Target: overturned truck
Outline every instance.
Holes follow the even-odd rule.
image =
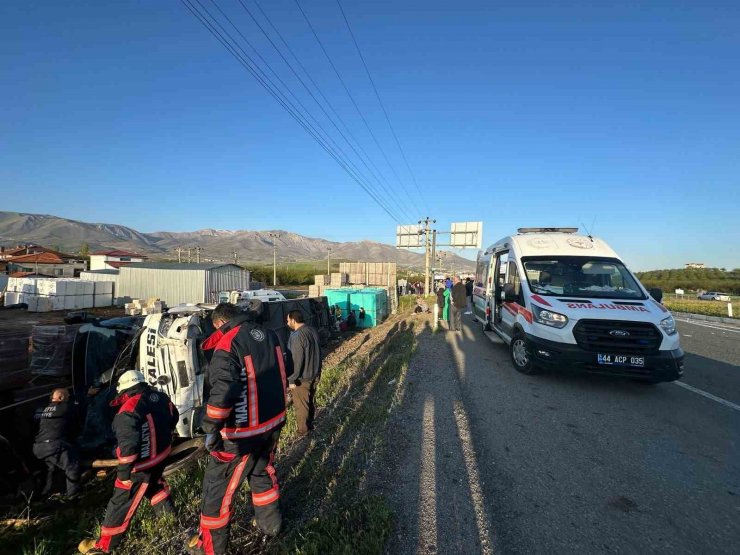
[[[207,382],[206,376],[211,353],[201,348],[203,342],[215,331],[210,318],[214,305],[178,306],[161,314],[152,314],[145,317],[119,318],[82,326],[77,335],[74,346],[72,379],[75,396],[84,407],[85,414],[81,445],[97,467],[113,466],[116,460],[109,458],[114,441],[110,424],[115,413],[109,402],[115,397],[115,385],[119,375],[129,369],[136,368],[142,372],[151,386],[167,394],[178,409],[180,416],[176,428],[177,442],[182,443],[202,436],[200,426],[204,411]],[[295,309],[301,311],[306,322],[318,330],[323,343],[330,337],[333,324],[325,297],[261,303],[259,318],[264,326],[276,332],[284,350],[290,333],[286,323],[287,314]],[[173,463],[179,463],[201,445],[198,441],[190,441],[185,446],[173,449]],[[248,301],[242,306],[245,310],[250,310]]]

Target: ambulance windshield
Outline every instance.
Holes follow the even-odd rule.
[[[610,258],[598,258],[563,256],[561,257],[531,257],[522,259],[525,272],[531,291],[537,294],[555,296],[567,295],[568,297],[583,298],[632,299],[645,299],[644,295],[636,281],[619,260]]]

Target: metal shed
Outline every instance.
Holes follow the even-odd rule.
[[[191,263],[187,264],[147,262],[120,267],[115,296],[119,298],[142,299],[157,297],[170,306],[186,303],[218,302],[219,291],[249,290],[250,272],[235,264],[211,263]]]

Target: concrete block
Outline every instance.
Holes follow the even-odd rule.
[[[94,295],[90,294],[87,294],[80,297],[81,299],[82,304],[81,308],[92,308],[94,305]]]
[[[37,312],[49,312],[53,310],[53,306],[52,299],[54,297],[44,296],[38,296],[37,299]]]
[[[108,293],[98,294],[94,295],[94,307],[107,307],[112,306],[113,302],[112,294]]]
[[[36,295],[26,295],[26,303],[28,306],[28,311],[31,312],[37,312],[38,310],[38,301],[39,297]]]
[[[94,293],[95,295],[104,294],[113,294],[113,282],[107,281],[98,281],[93,283],[95,284]]]
[[[52,311],[60,311],[65,309],[65,296],[57,296],[59,295],[51,297],[52,307]]]
[[[66,295],[63,297],[64,301],[64,305],[63,309],[66,310],[74,310],[75,308],[76,296],[74,295]]]
[[[15,291],[6,291],[4,298],[4,302],[5,306],[7,306],[19,303],[20,294]]]

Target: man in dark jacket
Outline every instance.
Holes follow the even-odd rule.
[[[273,463],[275,450],[284,421],[287,391],[285,359],[276,334],[260,325],[261,303],[253,300],[249,311],[244,311],[233,304],[220,303],[212,314],[212,321],[217,330],[203,345],[202,349],[214,351],[206,376],[210,390],[206,402],[206,415],[201,426],[206,433],[206,447],[210,454],[204,477],[199,534],[190,538],[187,547],[191,554],[226,554],[229,537],[233,498],[244,480],[248,478],[255,512],[254,525],[267,535],[276,535],[283,525],[279,500],[279,487]]]
[[[467,303],[466,289],[458,276],[454,276],[452,289],[451,292],[451,328],[458,332],[462,332],[461,314],[466,309]]]
[[[306,436],[313,427],[313,423],[315,411],[315,392],[320,378],[322,362],[319,336],[315,329],[305,324],[303,313],[299,310],[290,311],[287,317],[287,325],[293,332],[290,337],[288,343],[290,373],[288,377],[288,385],[292,395],[296,416],[297,430],[298,436]]]
[[[81,486],[80,481],[79,456],[74,441],[78,426],[76,415],[67,390],[60,388],[52,392],[49,405],[35,415],[40,420],[39,429],[33,448],[34,455],[45,463],[47,470],[45,484],[40,496],[45,497],[51,493],[55,471],[60,468],[66,475],[66,492],[68,496],[73,496],[79,493]]]
[[[118,443],[116,450],[118,463],[113,495],[108,504],[98,540],[88,539],[81,541],[79,551],[86,554],[108,553],[120,544],[132,518],[144,496],[148,499],[156,514],[174,513],[174,506],[170,498],[168,487],[162,476],[171,447],[172,435],[179,418],[179,413],[166,394],[155,390],[145,383],[145,376],[137,370],[128,370],[121,375],[118,381],[117,391],[119,395],[111,404],[120,407],[113,421],[113,427]]]
[[[466,277],[465,285],[467,300],[467,309],[465,314],[472,314],[472,298],[474,285],[472,279]]]

